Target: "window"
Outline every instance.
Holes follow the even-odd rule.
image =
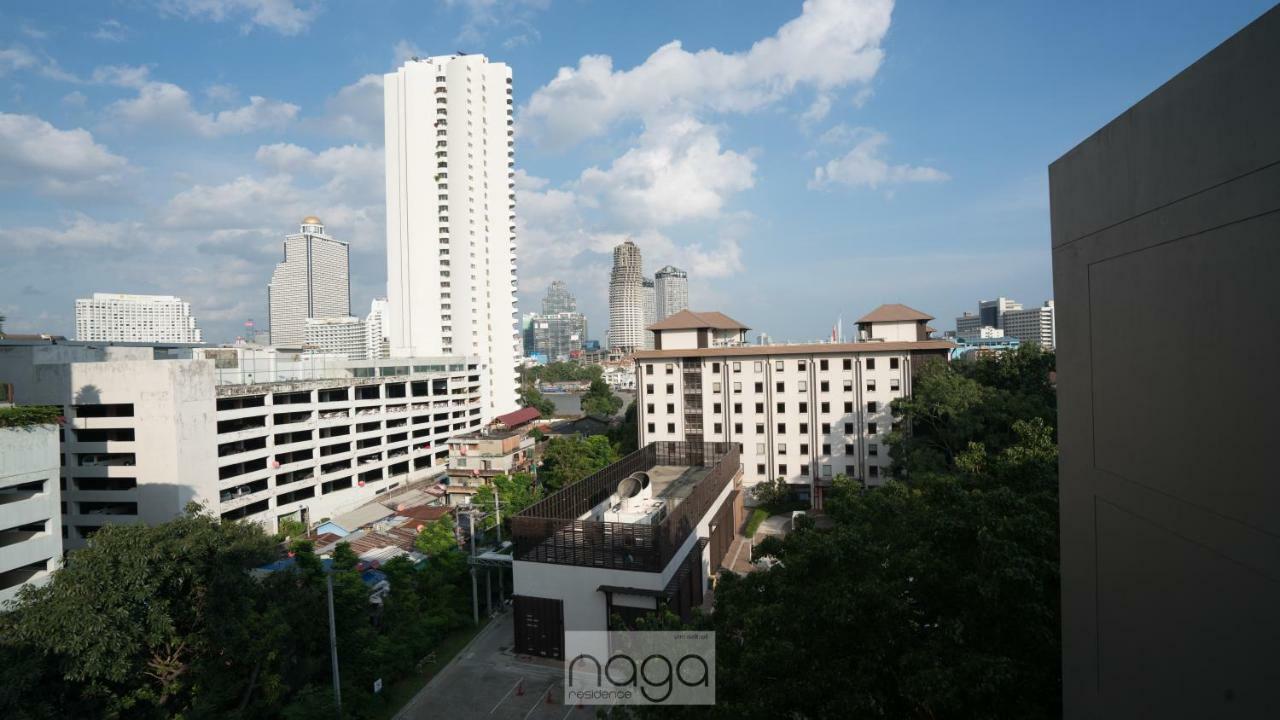
[[[766,452],[764,443],[756,443],[756,454],[762,455]]]
[[[649,414],[653,414],[655,411],[655,404],[649,402],[646,406],[646,412]]]
[[[845,379],[843,382],[843,388],[845,392],[851,392],[853,389],[853,381],[850,379]]]
[[[809,472],[809,464],[800,464],[800,476],[808,476]]]
[[[653,373],[653,368],[654,368],[653,364],[646,364],[646,374],[648,375],[652,375]]]
[[[786,443],[778,443],[778,454],[783,455],[787,454],[787,448]]]
[[[722,407],[721,403],[717,402],[713,404],[713,413],[718,414],[722,412]]]
[[[879,467],[874,465],[868,466],[868,473],[869,477],[874,478],[879,477]]]
[[[647,432],[651,434],[656,432],[655,431],[655,424],[651,422],[647,424]]]
[[[762,423],[757,423],[755,426],[755,430],[756,434],[761,435],[765,434],[765,425]]]
[[[673,423],[668,423],[667,426],[667,432],[670,433],[675,433],[675,424]]]
[[[653,394],[654,392],[654,385],[652,384],[646,384],[645,389],[646,394]]]
[[[867,392],[874,392],[876,389],[876,381],[873,379],[867,379]]]
[[[878,444],[869,443],[867,447],[867,454],[870,456],[878,456]]]
[[[665,366],[665,373],[669,375],[673,374],[673,364],[667,363]]]
[[[820,382],[820,392],[829,392],[829,382],[824,380]]]
[[[778,472],[780,476],[787,476],[787,464],[780,464],[778,467]]]
[[[831,455],[831,446],[828,442],[821,445],[822,449],[822,455]]]
[[[850,401],[848,401],[843,404],[843,413],[853,413],[853,403]]]
[[[806,362],[802,360],[798,362],[798,370],[802,372],[806,371]]]
[[[713,382],[713,393],[718,394],[722,392],[722,384],[719,382]]]
[[[734,403],[733,408],[733,412],[737,414],[741,414],[743,412],[742,407],[742,403]]]
[[[741,361],[736,361],[732,363],[732,368],[734,372],[741,372]]]
[[[784,371],[784,363],[781,359],[775,362],[775,371]]]
[[[666,406],[666,412],[669,414],[675,414],[675,407],[673,403],[668,403]]]
[[[807,413],[808,411],[807,402],[799,402],[799,413]]]
[[[763,392],[763,382],[754,382],[754,390],[757,394]]]
[[[742,382],[733,382],[733,393],[742,393]]]
[[[872,413],[877,412],[878,404],[874,401],[868,401],[867,404],[867,412]]]
[[[761,361],[755,361],[754,364],[754,372],[759,373],[763,370]]]
[[[809,454],[809,447],[807,443],[802,443],[799,447],[800,454],[805,455]]]
[[[890,358],[890,369],[899,369],[899,358]]]
[[[825,435],[830,433],[830,427],[831,429],[830,423],[821,423],[821,433]]]
[[[846,358],[842,360],[842,368],[845,370],[852,370],[852,365],[850,358]]]
[[[764,403],[758,402],[755,405],[755,412],[759,414],[760,413],[764,413],[765,411]]]
[[[777,423],[777,430],[778,434],[785,434],[786,430],[785,423]]]
[[[757,464],[756,471],[758,475],[766,475],[766,466],[763,464]]]
[[[722,433],[723,427],[721,423],[714,423],[713,428],[713,433],[718,434]]]
[[[830,406],[829,402],[820,402],[820,412],[825,414],[830,412]]]
[[[734,431],[735,435],[739,435],[743,434],[743,427],[742,423],[734,423]]]
[[[877,435],[877,423],[867,423],[867,431],[869,435]]]
[[[828,464],[823,464],[821,472],[823,477],[827,477],[828,478],[832,476],[832,466]]]
[[[669,394],[674,394],[674,385],[672,384],[667,384],[666,387],[666,392]]]
[[[844,423],[844,432],[846,435],[850,435],[854,433],[854,428],[853,423]]]
[[[712,372],[715,373],[719,373],[720,371],[720,363],[718,362],[713,362],[712,365]]]
[[[890,381],[890,391],[900,391],[900,380],[897,378],[892,378]]]
[[[844,446],[844,454],[848,455],[852,455],[856,453],[855,446],[847,442]]]
[[[775,383],[776,391],[781,393],[785,391],[784,389],[785,385],[783,381],[779,381]]]
[[[824,371],[828,370],[828,359],[821,359],[819,362],[819,369]]]
[[[845,475],[851,479],[856,477],[856,465],[845,465]]]
[[[866,362],[866,370],[875,370],[875,358],[868,358]]]
[[[781,414],[785,412],[785,403],[779,401],[776,405],[777,412]]]
[[[800,423],[800,427],[799,432],[803,434],[808,434],[808,423]]]
[[[807,381],[799,381],[798,386],[799,392],[807,392]]]

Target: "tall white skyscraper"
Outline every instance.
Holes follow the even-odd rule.
[[[628,352],[643,348],[645,343],[644,332],[645,322],[641,250],[631,241],[627,240],[614,248],[614,256],[609,288],[609,308],[610,322],[607,339],[609,348],[616,348]]]
[[[365,320],[366,344],[366,358],[371,360],[389,357],[389,343],[386,332],[388,308],[388,300],[384,298],[375,298],[371,303],[371,309]]]
[[[202,333],[191,314],[190,304],[174,296],[95,293],[91,299],[77,299],[75,304],[76,340],[107,342],[164,342],[203,343]]]
[[[321,221],[312,215],[303,220],[299,232],[285,237],[284,244],[284,260],[275,267],[268,289],[269,321],[271,342],[276,345],[300,347],[305,341],[307,318],[333,318],[350,316],[349,263],[349,244],[326,235]]]
[[[655,273],[656,315],[656,320],[660,321],[682,310],[688,309],[688,276],[686,272],[675,267],[669,265],[664,267]]]
[[[384,78],[388,289],[388,332],[392,356],[464,355],[478,357],[484,366],[485,419],[517,408],[517,367],[520,339],[516,326],[515,207],[512,76],[510,68],[480,55],[452,55],[410,60]]]
[[[651,278],[642,278],[641,287],[641,294],[643,313],[643,326],[647,328],[657,322],[657,303],[655,281]],[[652,332],[644,330],[644,348],[649,349],[654,349],[654,336]]]

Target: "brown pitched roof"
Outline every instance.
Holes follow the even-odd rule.
[[[919,321],[928,321],[935,318],[922,312],[901,304],[883,304],[857,321],[859,323],[890,322]]]
[[[938,340],[916,341],[875,341],[852,343],[814,343],[787,345],[750,345],[708,348],[637,351],[632,357],[637,360],[695,357],[773,356],[780,355],[835,356],[853,353],[926,352],[948,351],[956,347],[954,343]]]
[[[721,313],[712,311],[696,312],[688,310],[682,310],[646,328],[648,330],[675,330],[709,328],[724,330],[745,330],[749,328],[741,323]]]
[[[525,407],[513,412],[501,415],[495,418],[495,423],[499,423],[508,428],[513,428],[537,419],[541,417],[540,413],[536,408],[530,407]]]

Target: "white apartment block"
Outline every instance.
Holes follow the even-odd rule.
[[[657,441],[728,442],[740,445],[745,486],[780,477],[792,485],[795,493],[821,507],[823,491],[839,473],[873,486],[884,482],[891,462],[885,441],[894,424],[890,406],[893,400],[910,394],[913,373],[923,362],[945,361],[953,343],[930,339],[929,316],[901,305],[884,305],[858,321],[859,342],[780,345],[745,345],[747,327],[719,313],[681,312],[653,326],[657,350],[636,353],[639,444]]]
[[[336,317],[334,318],[307,318],[305,327],[303,348],[310,352],[338,355],[350,360],[366,360],[368,345],[368,335],[364,320],[354,317]]]
[[[371,303],[371,309],[365,320],[366,342],[365,358],[370,359],[378,359],[390,357],[389,347],[389,341],[386,333],[388,309],[388,302],[386,298],[375,298]]]
[[[615,247],[609,287],[609,313],[610,321],[607,339],[607,348],[630,352],[644,347],[645,341],[646,323],[641,251],[632,241],[628,240]]]
[[[35,425],[24,427],[0,428],[0,611],[7,601],[13,600],[24,585],[46,583],[61,561],[62,545],[60,513],[58,428],[52,425]]]
[[[387,331],[393,356],[465,355],[481,358],[486,419],[516,409],[520,336],[515,326],[516,298],[514,131],[511,69],[480,54],[413,58],[384,79],[389,324]]]
[[[203,343],[202,333],[191,314],[190,304],[175,296],[95,293],[92,298],[75,300],[76,340],[96,342],[128,342]]]
[[[349,244],[326,235],[324,227],[318,217],[310,216],[303,219],[299,232],[286,236],[283,244],[284,260],[275,267],[268,289],[270,335],[272,344],[289,347],[300,347],[305,341],[307,318],[347,317],[351,315],[349,279]]]
[[[655,281],[650,278],[642,278],[641,294],[643,309],[643,319],[644,327],[647,328],[657,322],[657,305]],[[654,349],[654,336],[652,332],[646,329],[644,333],[644,349]]]
[[[656,315],[654,322],[662,320],[680,311],[688,309],[688,276],[686,272],[669,264],[655,273]]]
[[[1056,348],[1056,322],[1054,300],[1047,300],[1042,307],[1013,310],[1006,310],[1003,316],[1003,335],[1015,338],[1024,343],[1033,343],[1050,350]]]
[[[347,512],[400,485],[443,475],[448,461],[447,439],[481,426],[481,378],[478,361],[457,357],[349,361],[338,357],[237,347],[188,350],[182,358],[160,347],[95,347],[45,343],[0,345],[0,375],[13,382],[18,403],[63,405],[67,423],[61,447],[65,545],[74,549],[105,523],[162,522],[180,514],[189,502],[202,503],[224,520],[249,519],[273,531],[282,517],[312,523]]]

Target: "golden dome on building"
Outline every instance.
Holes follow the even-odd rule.
[[[319,218],[315,216],[308,216],[303,219],[301,224],[306,225],[321,225],[323,224]]]

